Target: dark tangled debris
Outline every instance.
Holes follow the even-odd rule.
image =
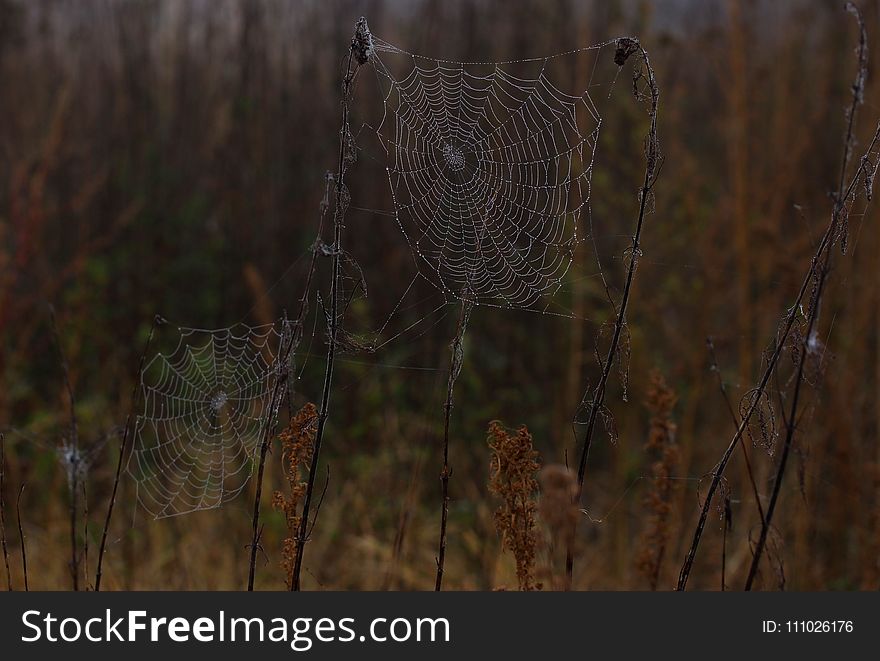
[[[614,60],[618,66],[623,66],[631,55],[638,51],[640,47],[638,40],[627,37],[617,39]]]
[[[357,20],[355,34],[352,40],[351,46],[353,55],[359,65],[365,64],[369,59],[373,51],[373,47],[372,36],[369,30],[365,16]]]

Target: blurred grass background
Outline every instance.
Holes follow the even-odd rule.
[[[617,446],[600,433],[591,455],[585,499],[594,519],[580,525],[577,588],[646,589],[637,561],[650,512],[645,500],[652,460],[645,448],[651,414],[645,403],[652,369],[661,372],[678,397],[673,413],[680,454],[679,477],[659,586],[671,588],[696,519],[699,480],[710,471],[732,435],[731,423],[709,364],[704,338],[713,336],[722,374],[735,403],[752,386],[781,315],[796,291],[829,213],[855,60],[855,29],[837,2],[686,0],[591,1],[277,0],[102,1],[0,0],[0,428],[7,428],[7,527],[14,583],[21,586],[14,504],[19,488],[33,589],[68,587],[66,479],[54,453],[67,425],[67,401],[45,305],[54,303],[74,383],[84,444],[96,443],[124,421],[138,356],[155,313],[179,325],[208,327],[271,322],[299,300],[327,170],[334,169],[338,141],[340,64],[357,16],[366,15],[375,34],[410,51],[457,60],[501,60],[560,52],[623,35],[638,35],[652,57],[661,91],[660,135],[666,159],[647,226],[629,319],[633,342],[628,404],[614,385],[608,399],[621,433]],[[426,589],[433,585],[445,368],[455,314],[370,356],[348,355],[340,364],[323,460],[332,467],[329,489],[306,557],[305,588]],[[762,583],[786,589],[875,589],[880,587],[880,290],[876,212],[865,215],[851,218],[850,256],[838,261],[821,330],[832,356],[822,388],[809,393],[811,414],[797,434],[797,470],[788,474],[776,524],[783,543]],[[599,325],[610,316],[590,249],[583,249],[564,285],[564,305],[591,322],[479,308],[469,329],[454,413],[452,503],[445,585],[465,590],[516,586],[512,559],[502,552],[492,522],[486,431],[489,420],[528,425],[546,464],[576,458],[571,420],[586,387],[598,377],[592,348]],[[123,481],[106,563],[107,589],[238,589],[246,582],[251,492],[220,510],[153,522],[136,505],[133,483]],[[609,98],[599,97],[604,121],[593,179],[592,204],[597,246],[618,295],[641,174],[645,115],[628,95],[626,70]],[[412,275],[409,249],[392,218],[353,209],[347,218],[348,246],[366,270],[371,295],[351,309],[346,326],[357,333],[378,327]],[[734,525],[728,536],[728,583],[741,585],[757,520],[739,453],[728,470]],[[88,473],[89,581],[118,451],[113,435]],[[283,587],[280,554],[283,520],[267,501],[258,587]],[[319,398],[324,348],[321,329],[304,341],[296,404]],[[691,579],[693,588],[718,589],[722,522],[713,518]],[[350,175],[356,207],[392,209],[386,181],[358,177],[357,165]],[[880,85],[872,74],[860,124],[863,136],[880,114]],[[756,448],[751,451],[762,492],[767,494],[775,460]],[[874,40],[880,2],[861,2]],[[269,461],[268,491],[282,484],[276,453]],[[400,325],[433,309],[427,304],[408,311]],[[175,342],[167,326],[158,341]]]

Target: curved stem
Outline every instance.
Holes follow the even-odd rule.
[[[282,339],[279,348],[279,357],[276,366],[276,375],[270,398],[269,407],[261,434],[260,452],[252,521],[252,538],[250,546],[248,582],[247,591],[253,591],[254,587],[257,552],[258,554],[261,533],[260,522],[260,514],[263,482],[266,458],[277,411],[280,404],[280,397],[286,382],[287,372],[284,368],[285,362],[283,357],[287,354],[286,349],[289,341],[287,335],[289,331],[286,325],[282,330]]]
[[[867,156],[873,154],[880,140],[880,122],[875,130],[873,137],[848,186],[843,189],[854,140],[854,117],[857,106],[861,103],[866,76],[867,58],[866,30],[860,14],[853,4],[848,3],[845,9],[855,14],[860,30],[858,54],[858,69],[852,89],[852,99],[848,115],[839,185],[829,224],[824,233],[794,303],[789,309],[781,336],[778,340],[757,388],[754,400],[713,472],[713,478],[702,507],[692,542],[681,569],[676,590],[683,591],[686,587],[705,526],[713,497],[719,485],[730,458],[745,429],[758,406],[769,381],[775,370],[782,351],[811,282],[817,281],[817,296],[810,311],[810,329],[818,312],[819,297],[830,262],[830,254],[846,205],[850,202],[862,175],[867,173],[866,168],[871,166]],[[793,415],[788,422],[786,441],[781,459],[773,494],[763,523],[761,536],[765,541],[775,506],[791,443],[789,437],[793,432],[795,421]],[[801,365],[799,365],[795,400],[800,388]],[[872,180],[866,177],[866,183]]]
[[[301,587],[301,574],[305,543],[308,536],[310,511],[321,446],[328,417],[339,325],[339,290],[340,284],[344,210],[341,203],[344,188],[345,162],[345,151],[348,138],[348,106],[352,77],[352,64],[354,49],[350,47],[347,60],[346,71],[343,81],[342,127],[339,152],[334,210],[334,239],[332,249],[332,275],[330,299],[329,303],[328,342],[324,382],[312,457],[296,544],[296,550],[293,573],[291,580],[291,590],[299,591]]]
[[[631,259],[627,272],[625,284],[619,308],[615,320],[612,338],[599,380],[594,390],[589,406],[589,413],[578,468],[578,487],[575,499],[579,503],[582,494],[588,459],[597,418],[604,405],[608,379],[617,353],[622,333],[626,323],[626,316],[640,250],[641,235],[647,210],[648,200],[659,170],[659,148],[657,132],[657,122],[659,91],[647,52],[636,42],[629,40],[627,46],[634,43],[636,49],[640,52],[645,69],[650,95],[650,106],[649,110],[650,124],[646,142],[646,164],[643,183],[640,189],[640,199],[638,216],[631,244]],[[566,590],[571,588],[573,574],[574,556],[573,543],[569,543],[566,555]],[[622,67],[625,57],[617,63]],[[619,40],[618,47],[619,52],[623,40]]]
[[[735,430],[738,426],[737,416],[729,398],[716,358],[713,340],[710,336],[707,340],[707,347],[710,354],[711,368],[715,373],[719,384],[719,388],[729,413]],[[762,525],[765,520],[765,513],[762,505],[749,454],[746,447],[745,441],[740,437],[740,445],[753,495],[759,515]]]
[[[26,546],[26,542],[23,530],[21,515],[21,510],[20,506],[21,502],[21,498],[27,484],[22,484],[16,502],[16,512],[19,535],[20,547],[21,552],[24,586],[25,592],[29,591]]]
[[[165,322],[162,317],[156,315],[151,326],[148,336],[141,354],[131,395],[131,406],[126,420],[116,468],[114,480],[98,552],[94,588],[96,592],[100,591],[103,572],[102,573],[103,562],[109,530],[120,481],[124,458],[131,432],[131,422],[137,403],[137,395],[146,357],[157,326]]]
[[[451,345],[450,365],[447,386],[447,393],[444,412],[443,466],[440,474],[442,502],[435,585],[435,591],[441,591],[444,572],[445,560],[449,497],[449,482],[451,474],[451,469],[449,465],[449,440],[451,413],[454,400],[454,385],[462,366],[463,356],[463,340],[473,304],[467,297],[467,291],[462,299],[461,310],[454,339]]]
[[[817,318],[820,299],[825,282],[830,258],[831,250],[827,250],[825,264],[821,272],[815,301],[811,310],[807,331],[800,352],[795,386],[783,448],[765,518],[762,524],[758,542],[755,548],[744,590],[750,591],[758,569],[778,500],[785,470],[792,445],[796,426],[796,417],[803,380],[803,374],[806,358],[808,352],[807,343],[812,335],[815,322]]]

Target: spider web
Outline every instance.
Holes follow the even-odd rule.
[[[278,354],[282,337],[277,325],[254,327],[240,325],[217,330],[181,328],[177,346],[170,354],[160,353],[152,358],[141,375],[143,411],[136,419],[133,450],[127,469],[138,483],[138,499],[156,519],[219,507],[239,494],[250,478],[264,428],[276,413],[271,402],[273,387],[279,375]]]
[[[555,294],[573,262],[581,217],[588,209],[592,171],[601,118],[588,92],[564,92],[557,64],[562,55],[497,63],[456,62],[411,54],[373,36],[370,57],[382,90],[384,113],[374,130],[385,152],[395,218],[416,258],[418,272],[442,292],[446,301],[465,298],[477,304],[526,309]],[[596,46],[564,54],[572,56],[603,47]],[[392,55],[395,63],[386,63],[379,55]]]

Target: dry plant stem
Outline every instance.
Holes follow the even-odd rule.
[[[249,567],[247,591],[253,591],[255,578],[256,561],[261,533],[260,520],[260,507],[266,458],[273,425],[286,377],[286,371],[282,367],[284,363],[281,356],[286,353],[287,341],[286,337],[287,329],[284,329],[281,351],[279,351],[279,358],[278,369],[270,399],[269,410],[261,435],[260,455],[259,460],[252,520],[252,538],[250,546]]]
[[[70,429],[69,448],[65,451],[70,453],[69,478],[69,512],[71,555],[69,566],[74,591],[79,591],[79,565],[77,535],[78,487],[79,468],[78,437],[78,426],[75,409],[75,398],[69,374],[69,367],[60,340],[54,307],[49,304],[49,309],[53,336],[57,349],[69,400]]]
[[[600,378],[593,392],[578,468],[578,491],[576,499],[579,503],[582,493],[588,458],[598,414],[603,407],[608,381],[626,321],[626,315],[640,251],[641,236],[649,198],[659,172],[657,123],[659,92],[654,73],[647,52],[644,48],[638,45],[647,76],[647,81],[650,93],[650,125],[646,141],[646,165],[643,182],[639,195],[640,200],[638,216],[631,244],[631,259],[619,308],[616,315],[611,343],[605,360]],[[570,589],[573,575],[574,558],[572,545],[569,545],[566,555],[566,589]]]
[[[12,592],[11,574],[9,564],[7,543],[5,527],[5,436],[0,432],[0,545],[2,545],[2,551],[4,560],[7,582],[7,590]]]
[[[725,509],[722,530],[722,544],[721,567],[721,583],[720,588],[722,592],[726,590],[726,568],[727,546],[727,534],[731,527],[731,514],[730,501],[729,497],[725,499]]]
[[[97,593],[101,588],[103,562],[109,530],[121,476],[124,458],[131,432],[131,423],[134,411],[137,405],[137,396],[139,389],[141,376],[149,349],[157,326],[165,322],[161,316],[156,315],[151,326],[149,333],[140,357],[130,398],[131,404],[126,420],[115,473],[113,485],[106,515],[99,548],[96,568],[94,589]]]
[[[85,479],[82,485],[83,519],[83,578],[86,590],[89,590],[89,579],[88,575],[89,557],[89,546],[88,542],[89,536],[89,515],[87,485]]]
[[[455,336],[451,346],[451,350],[446,399],[444,406],[444,422],[443,465],[440,476],[441,484],[441,517],[439,537],[435,586],[435,591],[441,591],[444,572],[449,498],[449,482],[451,474],[451,469],[449,465],[449,437],[451,416],[454,400],[454,385],[461,368],[463,353],[463,340],[473,303],[467,297],[466,291],[461,304],[461,309]]]
[[[305,543],[308,531],[309,517],[321,446],[328,416],[337,341],[339,297],[343,230],[343,216],[342,201],[345,170],[345,150],[348,137],[348,105],[353,74],[352,65],[354,50],[350,47],[342,89],[342,125],[337,173],[334,209],[334,239],[332,249],[332,279],[329,305],[330,309],[329,315],[328,342],[324,383],[312,459],[309,473],[298,535],[295,561],[290,590],[299,591],[301,586],[300,580]]]
[[[257,555],[260,548],[260,540],[262,529],[260,525],[261,501],[266,459],[269,447],[277,412],[280,406],[288,376],[289,357],[294,345],[295,330],[293,332],[286,322],[283,327],[276,366],[276,373],[270,397],[269,408],[261,431],[260,454],[259,459],[252,519],[252,538],[249,547],[249,555],[247,591],[253,591],[254,587]]]
[[[807,330],[803,338],[799,356],[794,389],[790,411],[786,425],[786,435],[775,478],[766,518],[762,523],[762,527],[744,588],[747,591],[751,590],[765,546],[780,492],[797,425],[797,413],[800,399],[805,363],[810,352],[807,344],[813,335],[821,307],[821,301],[831,264],[832,245],[826,250],[816,286],[815,297],[810,306]],[[844,140],[840,177],[832,214],[832,225],[839,224],[849,196],[843,197],[846,174],[855,139],[854,133],[855,117],[862,93],[862,85],[866,75],[866,64],[867,44],[865,28],[861,14],[854,6],[847,6],[858,22],[860,30],[859,55],[859,70],[852,88],[853,92],[851,104],[848,110],[847,128]]]
[[[714,344],[710,336],[707,340],[707,346],[709,351],[711,363],[711,369],[716,373],[720,391],[724,400],[733,423],[735,430],[738,426],[737,417],[730,400],[719,369],[716,358]],[[749,455],[744,440],[741,436],[740,444],[754,498],[762,526],[765,520],[765,515],[753,471]]]
[[[830,260],[830,253],[838,227],[841,213],[859,181],[859,177],[866,171],[864,159],[843,194],[838,194],[830,222],[821,239],[793,305],[789,308],[783,330],[770,357],[766,368],[755,391],[755,398],[739,425],[733,438],[724,452],[716,467],[702,507],[692,542],[681,569],[677,588],[680,592],[685,589],[706,523],[713,498],[731,456],[751,418],[761,401],[762,396],[775,369],[802,303],[811,283],[819,272],[820,262],[824,272],[826,260]],[[768,507],[762,532],[766,540],[765,529],[768,525],[775,507],[775,496],[771,496],[771,503]],[[865,154],[871,154],[880,139],[880,125],[879,125]],[[853,121],[851,113],[845,148],[847,155],[851,149]],[[793,420],[788,420],[789,431],[793,426]],[[779,479],[773,490],[778,491]],[[820,275],[820,284],[824,279],[824,275]],[[846,162],[842,171],[845,177]],[[817,311],[814,306],[811,316]],[[858,95],[854,94],[854,104]],[[849,159],[845,155],[844,162]]]
[[[803,373],[807,352],[807,347],[803,346],[800,353],[790,415],[785,440],[779,462],[769,503],[766,517],[762,525],[758,541],[753,554],[752,561],[744,588],[747,591],[751,590],[761,559],[778,499],[785,470],[793,441],[794,431],[796,427],[795,418],[799,402],[803,377]],[[811,337],[818,312],[820,300],[825,283],[832,251],[826,250],[825,262],[820,273],[815,302],[810,313],[807,331],[805,338]]]
[[[311,258],[297,318],[289,328],[285,328],[284,333],[287,333],[287,342],[283,341],[279,356],[279,366],[282,371],[276,380],[270,400],[271,412],[262,434],[252,521],[252,539],[250,548],[248,584],[248,591],[253,591],[255,578],[256,556],[259,548],[261,500],[266,458],[271,439],[272,423],[274,419],[274,413],[280,405],[285,387],[289,385],[289,373],[283,366],[289,365],[290,358],[300,343],[306,316],[309,308],[308,301],[320,251],[320,238],[322,234],[326,213],[326,209],[322,207],[317,238],[313,245]],[[287,387],[289,407],[292,399],[291,388]]]
[[[282,330],[282,336],[278,360],[276,367],[277,371],[271,394],[269,408],[261,434],[260,452],[252,519],[252,537],[250,547],[247,591],[253,591],[254,587],[257,555],[260,545],[261,528],[260,521],[262,491],[266,460],[277,412],[280,406],[289,375],[289,360],[294,347],[298,345],[308,293],[308,287],[301,301],[301,314],[292,328],[286,324]],[[308,278],[309,284],[314,268],[314,254]]]
[[[16,512],[22,561],[23,578],[25,592],[29,591],[27,563],[26,544],[22,524],[20,502],[26,485],[23,484],[20,489],[16,503]]]
[[[823,236],[816,256],[813,260],[793,305],[790,309],[782,333],[782,341],[778,342],[755,391],[756,396],[739,425],[733,438],[726,449],[713,472],[713,477],[706,494],[692,542],[680,572],[677,590],[685,590],[687,583],[711,507],[711,503],[721,481],[725,469],[751,418],[761,401],[762,396],[773,373],[784,346],[784,339],[788,337],[800,306],[814,274],[818,256],[824,252],[830,241],[832,233],[836,228],[836,221],[828,228]]]

